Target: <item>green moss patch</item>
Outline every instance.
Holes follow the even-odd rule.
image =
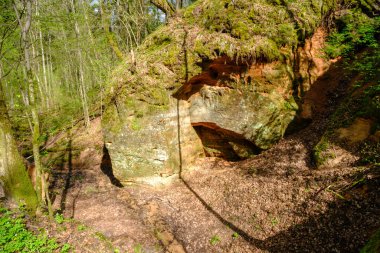
[[[328,12],[336,7],[331,1],[307,1],[233,0],[205,0],[196,2],[183,11],[182,17],[172,18],[167,25],[161,27],[147,38],[141,46],[127,57],[124,63],[115,71],[113,79],[109,87],[109,101],[116,96],[124,97],[124,101],[128,97],[157,106],[167,106],[169,102],[168,97],[184,83],[186,79],[197,75],[202,72],[202,63],[222,56],[227,56],[231,59],[243,59],[251,61],[259,60],[264,61],[284,60],[291,55],[292,49],[304,41],[307,36],[311,36],[316,28],[320,25],[323,18]],[[127,105],[128,111],[134,109]]]

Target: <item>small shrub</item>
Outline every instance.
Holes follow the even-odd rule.
[[[368,141],[362,145],[361,153],[360,151],[361,158],[361,162],[365,164],[380,164],[380,143],[376,143]]]
[[[70,251],[71,247],[71,245],[66,243],[66,244],[63,245],[61,251],[61,253],[66,253]]]
[[[272,226],[277,226],[275,225],[279,224],[279,221],[277,217],[273,217],[272,216],[271,221]]]
[[[232,235],[232,238],[235,239],[239,238],[239,234],[236,232],[235,231]]]
[[[318,167],[324,165],[326,161],[330,158],[334,158],[332,154],[328,152],[329,147],[329,143],[326,137],[323,137],[319,143],[314,147],[313,152],[313,157],[315,162]]]
[[[210,244],[214,246],[214,245],[218,244],[221,240],[219,236],[218,235],[214,235],[210,240]]]
[[[143,253],[143,249],[141,244],[139,244],[135,246],[134,247],[133,249],[134,253]]]
[[[380,248],[380,230],[378,230],[371,238],[369,241],[360,252],[361,253],[374,253],[379,252]]]
[[[63,215],[58,213],[55,215],[55,220],[58,224],[62,224],[65,220]]]
[[[340,26],[336,31],[329,36],[325,50],[326,54],[332,58],[343,56],[350,57],[352,53],[358,50],[362,49],[366,47],[370,47],[374,48],[378,47],[378,43],[376,37],[379,32],[378,28],[380,27],[380,18],[370,18],[360,11],[358,10],[354,10],[345,15],[339,20]]]
[[[86,226],[84,225],[78,225],[77,229],[78,231],[82,231],[86,230]]]

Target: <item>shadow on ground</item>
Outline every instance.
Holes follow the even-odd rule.
[[[286,210],[289,215],[303,217],[303,222],[290,224],[289,228],[268,236],[264,239],[255,238],[254,233],[243,228],[243,223],[229,221],[225,214],[213,207],[213,203],[209,203],[196,188],[191,186],[182,176],[182,167],[181,130],[179,108],[179,102],[177,102],[177,122],[179,161],[179,177],[185,186],[202,204],[208,211],[222,223],[232,230],[253,247],[271,252],[358,252],[380,226],[380,175],[378,166],[366,171],[366,174],[354,173],[350,175],[351,179],[344,180],[351,183],[335,191],[327,184],[323,191],[327,190],[336,196],[334,201],[328,202],[328,208],[318,212],[318,206],[308,210],[308,200],[295,209]],[[340,75],[326,83],[327,78],[342,71],[338,68],[332,68],[326,75],[320,78],[319,82],[325,82],[324,86],[314,86],[323,88],[330,85],[333,89],[327,89],[321,94],[320,90],[311,93],[310,100],[317,104],[318,117],[313,118],[313,122],[300,135],[299,130],[291,138],[294,142],[290,149],[283,150],[281,144],[276,151],[283,151],[275,155],[273,150],[267,155],[273,157],[288,156],[288,160],[296,164],[297,160],[305,160],[299,167],[309,170],[315,166],[312,156],[312,149],[316,145],[326,129],[329,117],[339,105],[348,85],[347,81]],[[265,158],[265,154],[258,159],[259,166],[271,175],[276,174],[277,166],[273,161]],[[297,145],[307,152],[299,152],[302,157],[293,157],[295,154],[294,149]],[[290,174],[297,173],[297,168],[295,168]],[[285,174],[277,175],[286,178],[286,170]],[[329,177],[334,175],[329,175],[325,178],[330,181]]]
[[[380,172],[379,168],[373,168],[368,173],[362,177],[363,181],[347,189],[345,193],[337,194],[337,200],[329,204],[329,209],[324,214],[308,217],[305,222],[292,226],[288,229],[277,234],[265,240],[263,249],[274,252],[358,252],[375,232],[380,228],[380,193],[379,189],[380,181]],[[297,211],[302,214],[302,205]],[[308,216],[306,209],[303,215]],[[353,177],[357,178],[357,174]]]

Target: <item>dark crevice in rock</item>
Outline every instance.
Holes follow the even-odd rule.
[[[111,158],[109,154],[109,152],[105,145],[103,147],[103,155],[100,168],[101,168],[101,170],[110,180],[113,185],[120,188],[123,187],[122,183],[114,176],[113,171],[111,160]]]
[[[210,86],[228,87],[230,82],[234,82],[238,79],[242,77],[252,63],[248,61],[244,60],[239,60],[231,59],[226,56],[222,56],[212,61],[205,59],[200,63],[197,64],[202,68],[203,72],[193,77],[181,87],[173,94],[173,97],[178,99],[187,100],[193,95],[199,92],[203,86],[207,85]]]
[[[231,131],[217,127],[215,124],[209,123],[198,123],[193,125],[195,130],[202,142],[206,156],[213,157],[219,157],[226,160],[231,161],[238,161],[246,159],[255,155],[259,154],[261,151],[257,146],[240,135]]]

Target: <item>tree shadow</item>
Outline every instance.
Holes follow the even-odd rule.
[[[182,176],[183,168],[183,158],[181,142],[181,131],[180,106],[180,99],[177,98],[177,102],[176,106],[177,112],[177,136],[178,144],[179,166],[179,178],[185,186],[201,203],[204,207],[222,223],[230,228],[240,236],[247,242],[252,245],[257,247],[262,248],[263,244],[263,241],[252,237],[247,233],[231,222],[227,220],[220,214],[213,209],[186,181]],[[189,77],[188,66],[187,48],[186,44],[188,33],[185,29],[185,33],[183,45],[184,56],[185,70],[185,82],[187,83]]]
[[[113,171],[111,160],[111,158],[109,154],[109,152],[105,145],[103,145],[103,155],[100,168],[101,168],[101,171],[109,178],[111,183],[115,186],[121,188],[123,187],[123,184],[114,176]]]
[[[185,186],[201,203],[206,209],[222,223],[230,228],[235,232],[248,243],[256,247],[261,248],[263,247],[263,241],[252,237],[246,232],[231,222],[225,219],[222,215],[217,212],[198,194],[189,184],[182,176],[183,168],[182,150],[181,143],[181,130],[179,108],[179,100],[177,100],[177,128],[178,140],[179,162],[179,177],[182,182]]]
[[[63,212],[65,210],[66,206],[66,202],[67,196],[69,189],[71,186],[71,181],[73,173],[73,164],[72,160],[73,156],[72,151],[72,140],[71,135],[69,132],[68,137],[69,138],[66,149],[65,154],[67,154],[67,158],[68,172],[66,176],[65,181],[64,187],[61,196],[60,207],[60,211]]]
[[[299,206],[290,211],[300,217],[305,217],[304,221],[298,224],[293,224],[289,228],[263,240],[254,238],[249,231],[245,231],[235,224],[228,220],[212,208],[183,177],[183,157],[181,143],[181,124],[179,110],[180,103],[177,98],[177,123],[179,166],[179,178],[185,186],[201,203],[207,210],[223,224],[229,227],[250,245],[269,252],[357,252],[380,226],[380,192],[378,188],[380,184],[379,169],[375,168],[368,173],[373,175],[367,177],[365,184],[352,184],[349,191],[364,191],[360,197],[347,197],[339,196],[329,203],[327,210],[322,213],[315,214],[306,209],[308,199]],[[293,145],[276,156],[292,156],[292,149],[297,145],[303,145],[308,150],[306,165],[310,168],[314,167],[310,152],[324,133],[328,122],[327,118],[337,107],[347,88],[347,83],[343,79],[337,81],[337,85],[334,90],[340,90],[339,96],[332,99],[334,103],[330,103],[328,92],[325,102],[322,106],[327,106],[326,110],[321,110],[317,118],[313,119],[312,125],[289,137]],[[262,164],[264,171],[270,173],[263,176],[285,176],[282,174],[268,172],[276,166],[271,160]],[[187,33],[185,33],[184,49],[186,73],[185,82],[188,80],[187,63],[186,38]],[[336,74],[336,71],[331,71],[329,75]],[[320,191],[312,197],[316,198]],[[325,76],[318,81],[324,81]],[[281,151],[281,147],[274,151]]]
[[[325,213],[317,215],[310,216],[303,222],[292,226],[286,230],[280,232],[275,235],[270,237],[265,240],[265,248],[270,252],[348,252],[358,252],[375,232],[380,228],[380,191],[377,189],[380,184],[380,172],[379,168],[374,168],[369,170],[365,182],[352,186],[345,194],[329,204],[329,208]],[[306,209],[301,206],[295,210],[300,215],[308,216]]]

